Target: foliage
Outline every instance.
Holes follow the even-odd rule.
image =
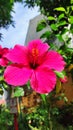
[[[9,129],[13,130],[13,115],[11,115],[8,109],[4,106],[0,106],[0,126],[1,130],[11,130]]]
[[[73,125],[73,102],[71,103],[61,107],[60,109],[59,107],[59,114],[60,115],[56,116],[57,121],[63,125],[64,127],[71,126]]]
[[[19,126],[19,130],[31,130],[28,124],[27,115],[22,113],[21,112],[18,118],[18,120],[19,124],[18,122]]]
[[[11,13],[14,12],[13,9],[14,3],[17,2],[22,2],[22,0],[0,0],[0,28],[6,28],[7,29],[11,23],[13,27],[14,25],[13,18]]]
[[[72,17],[73,10],[73,6],[67,6],[66,9],[63,7],[58,7],[53,10],[56,10],[58,13],[58,15],[54,17],[53,15],[50,15],[45,18],[47,19],[44,19],[44,22],[47,28],[48,28],[48,26],[50,27],[50,31],[49,28],[48,31],[45,31],[44,34],[41,35],[41,38],[46,38],[46,39],[50,45],[51,47],[51,49],[56,49],[59,53],[63,55],[64,58],[67,63],[67,65],[73,64],[73,50],[70,46],[71,41],[72,43],[73,28],[73,15]],[[46,27],[42,25],[42,19],[39,24],[38,22],[37,29],[35,30],[39,31],[45,28]],[[40,30],[40,26],[42,26],[41,28]],[[55,40],[55,44],[54,42]]]
[[[14,91],[14,97],[17,97],[24,96],[24,92],[23,88],[19,87],[16,87]]]
[[[13,18],[12,13],[15,13],[13,7],[14,7],[14,3],[17,2],[21,2],[22,4],[23,0],[0,0],[0,29],[3,28],[8,29],[8,28],[11,24],[14,28],[14,22]],[[2,37],[2,33],[0,33],[0,41]]]
[[[56,8],[60,6],[60,7],[64,7],[66,9],[67,6],[71,6],[72,3],[73,5],[73,1],[71,0],[48,0],[50,1],[46,0],[25,0],[26,5],[29,7],[34,7],[36,5],[40,7],[41,12],[45,14],[46,15],[50,15],[48,14],[55,16],[55,13],[57,16],[58,12],[55,12],[57,11],[53,9]],[[44,5],[44,3],[45,3],[45,4]]]
[[[3,1],[5,0],[0,0],[0,29],[1,27],[8,28],[8,27],[11,23],[13,26],[13,22],[12,18],[11,13],[13,10],[13,3],[9,0]]]
[[[57,106],[58,105],[53,102],[54,99],[54,96],[53,99],[53,100],[49,100],[52,99],[52,97],[53,93],[49,95],[48,95],[44,98],[46,98],[46,104],[43,99],[41,103],[40,104],[40,105],[34,107],[32,111],[28,112],[30,111],[23,113],[21,112],[19,116],[19,121],[23,122],[21,123],[23,124],[19,123],[19,126],[20,130],[21,130],[22,127],[22,130],[26,128],[26,130],[28,130],[29,127],[32,130],[44,130],[42,129],[49,130],[58,130],[56,129],[65,130],[72,130],[73,128],[73,122],[72,124],[73,118],[73,104],[69,104],[69,105],[67,104],[62,107],[61,108]],[[30,107],[29,109],[31,109]],[[68,115],[70,116],[67,116]]]
[[[73,43],[72,39],[73,35],[73,15],[72,17],[73,11],[73,1],[70,1],[70,4],[72,5],[67,4],[69,5],[65,7],[62,5],[61,7],[60,5],[55,8],[54,7],[54,11],[56,11],[56,15],[50,13],[48,12],[50,11],[46,12],[46,16],[48,16],[43,20],[47,28],[49,27],[51,28],[47,30],[49,31],[45,31],[44,34],[41,35],[41,38],[46,38],[46,42],[47,40],[51,47],[51,49],[54,49],[58,51],[64,58],[66,62],[66,67],[70,66],[69,67],[69,71],[72,75],[72,79],[73,77]],[[57,106],[53,108],[51,108],[52,112],[51,110],[51,119],[53,123],[53,126],[57,126],[54,128],[53,127],[54,130],[57,129],[72,130],[73,128],[73,113],[72,109],[73,107],[73,103],[71,104],[67,104],[61,108],[57,108],[59,107]],[[42,24],[42,19],[39,24],[38,22],[37,29],[35,30],[40,31],[45,28]],[[58,97],[56,98],[61,100],[63,98],[66,103],[68,98],[60,96],[62,97]],[[55,88],[57,92],[57,88],[58,88],[59,91],[59,89],[61,85],[58,82],[58,87]],[[51,96],[50,101],[52,101],[52,97]],[[42,26],[41,28],[40,30],[40,26]],[[57,124],[54,124],[55,122]],[[72,42],[72,47],[71,45]],[[55,98],[54,101],[55,103]],[[47,15],[48,14],[50,15]]]

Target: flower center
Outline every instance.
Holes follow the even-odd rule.
[[[33,48],[32,50],[32,54],[33,58],[32,62],[30,62],[30,66],[32,69],[36,69],[38,66],[38,56],[39,52],[37,48]]]
[[[30,63],[30,67],[33,69],[35,69],[39,66],[38,65],[37,63],[33,64],[35,63]]]

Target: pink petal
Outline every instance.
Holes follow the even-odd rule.
[[[32,41],[28,43],[28,49],[31,53],[32,51],[32,49],[37,49],[39,53],[39,55],[41,55],[47,51],[49,51],[47,50],[51,47],[46,43],[44,43],[39,39],[35,40],[32,40]]]
[[[2,51],[3,58],[9,51],[9,49],[8,48],[3,48]]]
[[[6,66],[8,64],[8,60],[3,58],[0,58],[0,66]]]
[[[30,83],[31,83],[31,85],[32,89],[33,89],[37,92],[42,94],[51,92],[55,87],[56,81],[56,76],[54,72],[53,71],[46,68],[39,68],[39,69],[33,72]]]
[[[52,50],[50,51],[49,51],[45,57],[44,61],[42,65],[47,65],[50,69],[54,69],[58,71],[62,71],[64,68],[66,63],[65,63],[63,58],[59,53]]]
[[[12,66],[8,66],[5,71],[4,74],[4,78],[7,83],[14,86],[21,86],[25,84],[26,84],[26,83],[29,79],[32,73],[32,72],[29,68],[25,68],[17,66],[11,65]]]
[[[14,63],[18,63],[27,64],[28,63],[27,52],[26,48],[23,46],[19,45],[15,45],[14,49],[11,49],[9,53],[6,55],[7,59],[13,62]]]

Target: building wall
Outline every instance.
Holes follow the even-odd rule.
[[[40,21],[41,20],[45,18],[43,15],[39,15],[34,18],[30,20],[28,29],[26,37],[25,44],[26,44],[30,41],[34,39],[39,39],[42,33],[43,33],[47,30],[51,28],[46,28],[39,32],[36,32],[36,29],[37,25]],[[42,40],[44,40],[43,38]]]

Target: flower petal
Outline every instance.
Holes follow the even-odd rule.
[[[2,48],[2,52],[3,58],[9,51],[9,49],[7,48]]]
[[[6,55],[7,59],[14,63],[18,63],[27,64],[28,63],[27,59],[28,61],[27,55],[27,51],[26,47],[19,45],[15,45],[15,47],[9,51],[10,52]]]
[[[52,50],[50,51],[49,51],[45,57],[44,61],[42,65],[47,65],[50,69],[54,69],[58,71],[62,71],[64,68],[66,63],[64,62],[63,58],[59,53]]]
[[[55,87],[56,81],[56,77],[55,73],[51,70],[50,70],[47,68],[39,68],[39,69],[33,72],[32,76],[30,81],[32,89],[33,89],[37,92],[42,94],[51,92]]]
[[[6,66],[8,64],[8,60],[5,58],[0,58],[0,66]]]
[[[7,83],[14,86],[21,86],[25,84],[26,84],[26,83],[29,79],[32,73],[32,71],[28,68],[18,67],[20,66],[17,66],[11,65],[7,67],[4,73],[4,78]]]
[[[32,51],[32,49],[37,49],[39,51],[39,55],[41,55],[47,51],[49,51],[47,50],[51,47],[46,43],[44,43],[39,39],[35,40],[32,40],[32,41],[28,43],[28,49],[31,53]]]

